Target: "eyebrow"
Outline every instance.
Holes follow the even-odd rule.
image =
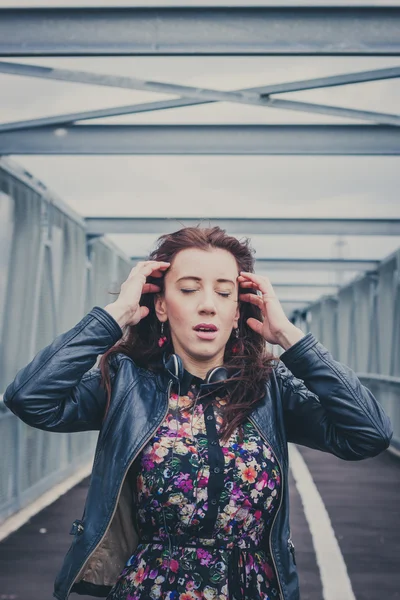
[[[202,281],[202,279],[198,277],[192,276],[186,276],[179,278],[177,281],[177,283],[183,280],[187,279],[191,279],[197,281]],[[216,280],[216,281],[220,283],[230,283],[234,285],[235,285],[235,282],[231,280],[227,279],[220,278]]]

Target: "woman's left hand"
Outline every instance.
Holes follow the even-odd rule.
[[[239,300],[246,301],[258,306],[261,310],[264,318],[263,322],[253,318],[247,319],[247,324],[255,331],[263,336],[265,340],[271,344],[280,344],[283,335],[295,327],[286,316],[280,302],[277,297],[270,281],[267,276],[261,276],[248,272],[241,271],[238,277],[238,283],[241,288],[245,288],[254,289],[261,292],[262,295],[247,293],[239,294]]]

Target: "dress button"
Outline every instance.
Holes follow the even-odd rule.
[[[213,469],[214,473],[219,473],[220,472],[220,468],[218,467],[216,467]]]
[[[207,418],[207,420],[211,421],[212,419],[213,421],[213,416],[212,415],[208,415]]]
[[[211,502],[211,504],[215,506],[217,504],[217,500],[216,499],[212,499]]]
[[[212,443],[210,444],[214,446],[217,445],[217,441],[215,440],[213,440],[209,443]]]

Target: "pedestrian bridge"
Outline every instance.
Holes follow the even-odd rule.
[[[3,405],[1,394],[22,367],[59,334],[73,327],[93,307],[112,303],[135,262],[144,259],[159,235],[199,223],[222,226],[230,235],[251,237],[256,253],[256,272],[268,276],[289,319],[307,334],[310,330],[337,360],[349,366],[376,397],[392,421],[394,435],[389,449],[377,457],[359,462],[347,462],[305,447],[290,445],[291,534],[295,547],[302,600],[400,600],[399,548],[400,520],[400,254],[399,151],[400,9],[395,6],[268,7],[224,6],[121,8],[102,6],[97,9],[42,7],[0,8],[0,80],[2,111],[0,137],[0,600],[46,600],[52,597],[53,581],[70,543],[70,524],[82,515],[98,433],[53,434],[28,427]],[[278,357],[283,348],[271,347]]]

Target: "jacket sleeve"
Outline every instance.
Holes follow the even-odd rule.
[[[350,368],[339,362],[335,361],[330,353],[310,332],[309,333],[280,355],[280,361],[275,371],[281,391],[285,428],[288,441],[331,453],[342,459],[355,461],[375,456],[389,447],[393,433],[391,421],[369,389],[362,385],[355,373]]]
[[[102,308],[96,306],[84,316],[78,324],[68,331],[59,335],[51,344],[39,351],[28,365],[19,370],[13,382],[8,385],[3,397],[4,403],[13,413],[30,426],[47,431],[64,432],[74,432],[88,430],[99,430],[103,419],[106,402],[106,392],[100,384],[100,370],[93,367],[99,355],[114,345],[123,334],[122,330],[116,321]],[[111,382],[115,376],[115,368],[110,368]]]

